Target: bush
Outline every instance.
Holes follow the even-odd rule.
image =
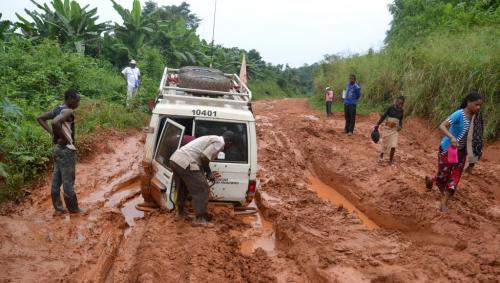
[[[253,98],[255,100],[277,98],[287,97],[287,95],[279,86],[275,81],[269,80],[259,80],[255,81],[249,81],[248,86],[252,92]]]

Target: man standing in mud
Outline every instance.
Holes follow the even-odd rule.
[[[361,95],[361,90],[360,86],[356,82],[356,77],[354,74],[350,74],[349,82],[346,85],[344,101],[345,126],[344,132],[348,134],[349,136],[353,134],[354,129],[355,125],[356,111],[356,106],[357,102]]]
[[[58,214],[66,211],[62,204],[60,196],[60,187],[63,186],[64,200],[67,208],[70,213],[79,213],[84,211],[79,208],[76,194],[74,190],[76,162],[76,149],[74,145],[75,135],[75,123],[74,125],[75,118],[74,111],[79,105],[80,99],[80,95],[76,89],[70,88],[64,93],[64,103],[51,111],[40,115],[37,119],[38,123],[53,137],[54,149],[53,148],[54,170],[52,178],[51,195],[54,208]],[[47,120],[52,120],[52,129],[48,124]]]
[[[127,88],[127,96],[126,103],[127,107],[131,107],[131,102],[135,96],[136,95],[140,80],[139,79],[141,74],[139,68],[136,67],[137,62],[133,59],[130,61],[130,65],[122,70],[122,73],[126,82]]]
[[[210,135],[200,137],[190,142],[174,152],[170,159],[170,166],[172,169],[175,177],[186,185],[187,189],[191,195],[195,212],[194,225],[208,226],[211,216],[208,211],[209,186],[206,179],[213,181],[218,177],[218,172],[212,172],[209,165],[211,160],[215,160],[220,152],[231,147],[234,139],[234,133],[230,131],[225,131],[222,136]],[[183,205],[178,205],[178,214],[181,218],[186,216]]]

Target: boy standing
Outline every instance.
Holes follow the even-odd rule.
[[[40,115],[37,119],[38,123],[53,137],[54,149],[53,148],[54,170],[52,178],[51,195],[54,208],[58,213],[65,213],[60,197],[60,187],[63,186],[64,200],[67,208],[70,213],[79,213],[84,211],[79,208],[76,194],[74,190],[76,162],[76,149],[74,145],[75,137],[75,116],[73,110],[79,107],[80,96],[77,90],[70,88],[64,93],[64,103],[50,111]],[[47,122],[48,120],[52,120],[52,129]]]

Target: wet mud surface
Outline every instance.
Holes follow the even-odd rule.
[[[138,211],[134,206],[141,201],[138,173],[142,158],[144,137],[142,133],[122,134],[111,133],[107,137],[107,144],[91,158],[78,163],[76,188],[81,206],[88,211],[82,215],[54,215],[50,199],[50,177],[20,204],[7,203],[0,206],[0,282],[497,282],[500,276],[500,148],[498,142],[488,147],[484,157],[472,175],[464,175],[459,190],[450,203],[450,214],[441,214],[437,209],[439,197],[437,191],[426,192],[422,178],[435,172],[436,146],[440,138],[437,132],[418,119],[408,119],[400,136],[400,146],[394,167],[378,163],[378,147],[369,140],[370,129],[378,117],[374,115],[358,118],[355,135],[348,137],[342,133],[343,119],[342,112],[329,119],[309,108],[304,99],[254,102],[257,123],[260,189],[255,204],[260,209],[256,215],[236,216],[231,208],[218,205],[209,206],[214,215],[214,228],[194,227],[188,221],[176,219],[172,213]]]

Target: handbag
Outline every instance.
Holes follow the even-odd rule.
[[[448,163],[450,163],[455,164],[459,162],[458,157],[458,148],[450,145],[448,147],[447,155]]]
[[[378,143],[380,139],[380,134],[377,128],[376,129],[375,127],[371,133],[371,138],[374,143]]]

